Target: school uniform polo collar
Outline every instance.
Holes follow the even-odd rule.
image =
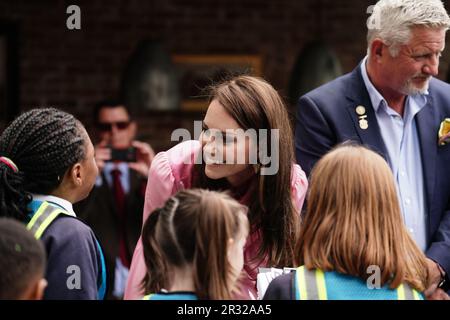
[[[46,195],[34,194],[32,196],[33,200],[41,201],[45,201],[49,203],[57,206],[66,211],[71,216],[76,217],[76,215],[73,209],[73,204],[68,201],[62,198],[50,195]]]

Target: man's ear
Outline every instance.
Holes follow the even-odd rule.
[[[131,121],[131,122],[128,129],[129,129],[130,136],[132,137],[132,140],[134,140],[136,136],[137,132],[137,123],[135,121]]]
[[[385,46],[385,45],[382,40],[378,39],[375,39],[372,43],[370,48],[371,56],[375,58],[376,62],[377,61],[382,58],[384,53],[383,49]]]

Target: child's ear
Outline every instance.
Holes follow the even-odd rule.
[[[70,175],[69,173],[70,179],[74,185],[78,187],[82,185],[83,179],[84,179],[82,171],[82,167],[80,163],[75,163],[70,170]]]
[[[227,253],[229,257],[233,255],[234,251],[233,250],[234,239],[233,238],[229,238],[227,242]]]
[[[47,287],[48,283],[46,279],[43,278],[39,280],[36,297],[36,300],[42,300],[44,295],[45,290]]]
[[[42,300],[44,295],[44,293],[48,283],[47,283],[46,279],[42,278],[41,279],[33,284],[33,286],[28,296],[28,297],[25,298],[28,300]]]

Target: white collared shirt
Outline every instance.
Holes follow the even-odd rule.
[[[385,99],[374,86],[368,77],[366,66],[367,57],[365,57],[361,65],[361,73],[372,103],[383,140],[387,150],[388,156],[388,162],[391,168],[396,182],[399,199],[405,224],[408,230],[420,248],[425,251],[428,246],[427,237],[427,222],[428,220],[425,193],[424,175],[422,163],[420,142],[415,119],[417,115],[427,104],[428,91],[423,94],[410,95],[406,98],[404,116],[400,115],[388,105]]]
[[[69,213],[70,216],[76,217],[76,215],[73,209],[73,204],[68,201],[62,198],[50,195],[49,195],[32,194],[33,201],[34,200],[41,201],[45,201],[49,203],[60,207]]]
[[[125,194],[128,194],[130,189],[130,170],[128,164],[125,162],[114,163],[112,162],[106,162],[103,170],[104,176],[109,187],[112,188],[113,185],[112,170],[117,169],[121,171],[120,180],[121,184]],[[103,178],[100,173],[97,177],[95,185],[97,187],[101,187],[103,183]]]

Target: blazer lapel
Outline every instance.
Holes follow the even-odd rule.
[[[356,132],[360,139],[362,144],[367,146],[381,155],[388,161],[388,157],[387,150],[383,141],[380,130],[372,104],[361,74],[361,67],[360,65],[351,73],[350,86],[347,92],[347,97],[349,101],[347,106],[347,110],[354,124]],[[362,119],[367,121],[367,128],[360,121],[361,114],[360,116],[356,110],[358,106],[364,107],[365,113]]]
[[[437,129],[435,129],[433,101],[431,94],[427,96],[428,100],[427,105],[420,110],[416,116],[416,122],[421,150],[422,164],[425,184],[427,199],[427,203],[429,207],[429,212],[431,212],[431,207],[433,203],[432,195],[434,194],[435,174],[436,174],[435,167],[435,163],[437,156]]]

